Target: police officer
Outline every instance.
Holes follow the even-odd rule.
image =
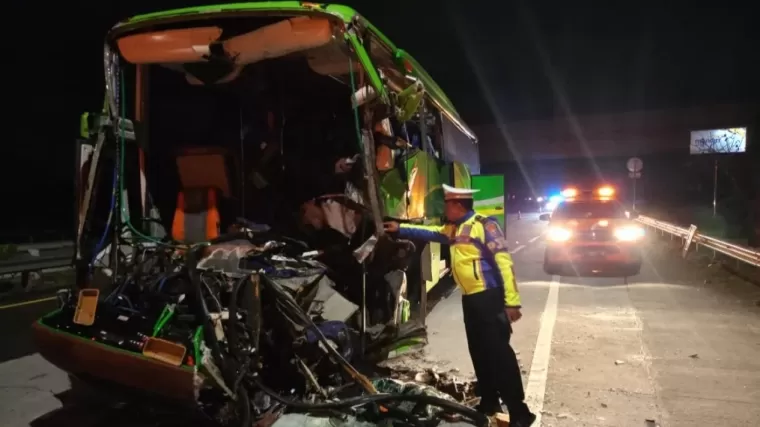
[[[439,226],[427,226],[404,224],[392,222],[385,223],[385,231],[404,239],[430,241],[450,245],[450,250],[453,276],[463,295],[462,300],[463,314],[469,350],[481,394],[481,402],[476,409],[488,415],[501,411],[500,398],[507,407],[513,427],[528,427],[537,419],[524,402],[524,393],[519,365],[515,353],[509,343],[512,330],[510,325],[521,318],[521,301],[514,274],[512,259],[508,251],[505,237],[496,220],[479,215],[473,211],[473,195],[477,190],[455,188],[444,184],[446,224]]]

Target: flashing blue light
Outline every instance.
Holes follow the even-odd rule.
[[[561,203],[564,199],[565,198],[560,195],[553,195],[555,196],[551,196],[550,195],[549,200],[547,204],[546,202],[545,209],[550,212],[555,210],[559,203]]]

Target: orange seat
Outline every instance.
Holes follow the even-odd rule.
[[[179,192],[172,227],[172,236],[174,240],[185,243],[201,243],[218,237],[220,233],[220,217],[217,202],[217,190],[213,188],[196,188],[192,189],[185,189]]]

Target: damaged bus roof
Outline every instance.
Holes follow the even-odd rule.
[[[477,139],[474,133],[463,121],[450,100],[441,88],[417,61],[405,51],[399,48],[377,28],[352,8],[345,5],[292,1],[259,2],[235,3],[226,4],[190,7],[150,13],[133,17],[114,26],[109,34],[109,40],[159,23],[171,23],[243,13],[264,14],[273,14],[320,15],[329,17],[347,24],[358,21],[360,25],[368,30],[374,42],[392,54],[394,62],[400,71],[422,83],[430,99],[455,126],[475,143]],[[380,92],[385,93],[379,75],[375,72],[371,72],[370,79]]]

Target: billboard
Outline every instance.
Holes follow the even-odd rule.
[[[691,131],[690,149],[690,154],[710,154],[733,153],[742,153],[746,152],[747,132],[747,128],[730,128],[726,129],[707,130]]]

